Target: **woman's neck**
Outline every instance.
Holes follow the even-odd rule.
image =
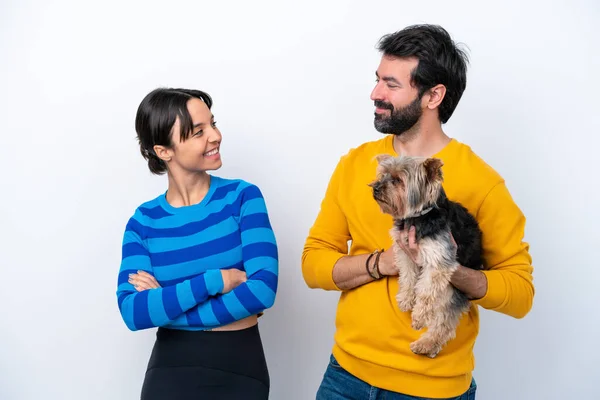
[[[167,202],[174,207],[179,207],[188,206],[200,203],[209,191],[211,178],[209,174],[205,172],[189,174],[184,175],[180,174],[176,177],[169,172],[168,177],[168,190],[166,196]]]

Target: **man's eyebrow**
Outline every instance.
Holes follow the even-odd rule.
[[[376,74],[375,72],[377,78],[382,80],[385,82],[397,84],[397,85],[402,86],[402,84],[395,78],[391,76],[385,76],[381,78],[380,77],[377,71]]]
[[[380,79],[384,80],[382,81],[394,83],[398,85],[402,85],[401,84],[398,80],[393,77],[384,77]]]

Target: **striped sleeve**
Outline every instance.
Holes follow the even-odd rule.
[[[261,192],[258,187],[252,185],[244,188],[240,197],[241,201],[239,221],[242,245],[243,265],[247,275],[247,281],[230,292],[209,298],[205,303],[199,304],[178,318],[170,325],[174,327],[210,327],[221,326],[259,313],[273,306],[275,301],[278,283],[278,250],[275,236],[269,218],[265,202]]]
[[[198,304],[206,301],[206,299],[219,293],[223,288],[222,276],[220,270],[210,270],[175,285],[139,292],[128,281],[130,275],[142,270],[154,276],[149,252],[142,238],[143,227],[136,218],[141,218],[137,213],[128,223],[124,234],[121,265],[118,276],[117,298],[119,310],[126,325],[132,331],[167,325],[185,312]]]

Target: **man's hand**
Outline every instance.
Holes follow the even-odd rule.
[[[397,267],[395,263],[395,258],[393,246],[381,253],[379,261],[379,271],[381,275],[386,276],[395,276],[399,274]],[[371,269],[373,268],[374,262],[374,258],[377,256],[373,256],[369,263]]]
[[[470,300],[478,299],[484,296],[487,290],[487,277],[480,271],[475,270],[459,265],[449,282],[458,289],[465,293]],[[420,257],[419,246],[416,241],[415,227],[411,225],[410,229],[406,229],[400,233],[401,240],[397,243],[403,250],[413,261],[417,266],[422,266]],[[450,236],[454,249],[454,253],[456,253],[457,247],[457,243],[451,234]]]
[[[224,285],[222,292],[223,294],[229,292],[247,280],[247,276],[245,272],[234,268],[233,269],[221,270],[222,277]]]
[[[144,271],[139,271],[135,274],[129,274],[129,283],[133,285],[135,289],[139,292],[146,290],[157,288],[160,288],[160,286],[154,277],[148,273]]]
[[[400,239],[396,243],[405,253],[417,266],[421,266],[422,264],[419,248],[419,246],[416,240],[416,230],[414,226],[412,226],[409,228],[405,227],[400,233]]]
[[[419,245],[416,240],[416,230],[414,226],[407,228],[400,232],[400,240],[396,242],[400,247],[411,259],[416,265],[421,266],[422,262],[419,249]],[[453,246],[453,251],[456,255],[457,248],[457,244],[453,237],[450,233],[450,238],[452,242]]]

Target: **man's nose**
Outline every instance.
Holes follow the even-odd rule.
[[[378,82],[373,89],[370,96],[370,99],[374,101],[379,100],[383,100],[383,96],[380,84],[380,82]]]

